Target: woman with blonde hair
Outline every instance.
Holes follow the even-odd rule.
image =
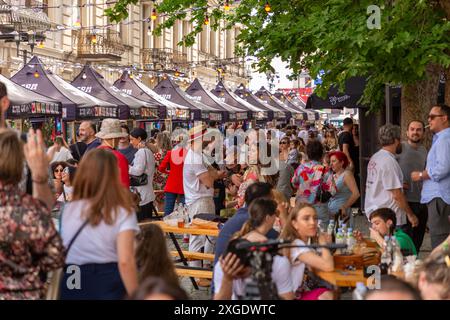
[[[72,202],[66,204],[61,214],[61,233],[65,246],[70,246],[67,256],[64,276],[61,286],[61,299],[82,299],[86,300],[103,299],[121,299],[133,293],[137,287],[137,271],[134,253],[134,238],[139,229],[137,221],[129,191],[121,184],[117,162],[115,155],[107,150],[95,149],[86,154],[81,162],[74,180]],[[80,279],[78,284],[80,288],[76,290],[67,287],[74,270],[79,270]]]
[[[288,257],[291,263],[291,276],[292,284],[298,300],[328,300],[333,298],[332,292],[326,288],[321,287],[317,287],[317,284],[313,284],[303,281],[306,267],[322,271],[334,271],[334,259],[329,249],[322,249],[320,256],[314,249],[298,247],[300,248],[294,248],[284,249],[283,254]],[[323,245],[332,243],[331,236],[322,233],[318,234],[318,224],[317,213],[313,206],[306,204],[299,204],[290,213],[288,220],[279,238],[291,242],[295,245],[303,246],[309,244],[317,238],[319,244]]]

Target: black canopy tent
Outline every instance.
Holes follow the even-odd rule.
[[[305,110],[300,108],[290,101],[283,93],[278,91],[273,94],[273,96],[286,105],[291,109],[296,110],[296,113],[295,118],[298,120],[308,120],[308,112]]]
[[[91,94],[98,98],[109,102],[118,106],[119,108],[119,119],[125,120],[132,119],[158,119],[158,113],[159,105],[143,101],[126,94],[107,82],[102,75],[95,71],[91,65],[86,65],[72,82],[72,85],[87,93]]]
[[[113,104],[98,99],[76,88],[48,70],[45,70],[41,61],[38,57],[33,57],[30,61],[11,78],[12,81],[32,91],[36,92],[60,102],[62,109],[62,116],[63,120],[70,121],[80,118],[86,118],[98,116],[105,114],[112,116],[117,113],[117,107]]]
[[[211,93],[205,90],[197,78],[191,83],[191,84],[185,91],[188,95],[192,97],[198,101],[203,103],[209,106],[217,109],[222,110],[223,118],[224,121],[238,121],[247,120],[248,118],[247,112],[241,109],[227,104],[221,100]]]
[[[242,84],[234,91],[237,95],[251,104],[267,112],[267,120],[272,121],[270,120],[277,119],[284,119],[285,117],[285,113],[280,111],[278,108],[273,107],[265,102],[261,100],[257,97]]]
[[[280,111],[285,113],[286,119],[288,122],[293,116],[293,115],[297,113],[297,110],[292,109],[288,107],[288,106],[284,104],[273,95],[263,86],[254,94],[259,98],[267,103],[272,106],[279,109]]]
[[[44,117],[50,116],[59,117],[62,115],[61,108],[61,104],[56,100],[39,94],[27,89],[12,81],[0,74],[0,81],[6,86],[8,97],[10,101],[10,107],[8,108],[6,116],[10,119],[17,118]]]
[[[186,107],[191,111],[191,120],[209,120],[222,121],[222,113],[218,110],[203,103],[189,97],[189,95],[179,88],[179,86],[167,77],[159,82],[157,86],[154,89],[155,92],[167,100]]]
[[[246,110],[248,115],[248,119],[255,119],[262,120],[267,118],[267,112],[249,103],[245,100],[240,98],[239,96],[228,90],[225,86],[222,81],[219,81],[214,89],[211,90],[211,93],[219,99],[229,105]]]
[[[306,107],[306,103],[304,103],[302,99],[298,97],[296,93],[292,92],[286,97],[288,99],[290,103],[294,105],[300,110],[307,113],[307,120],[311,121],[315,121],[320,120],[320,113],[314,110],[310,109],[305,109]]]
[[[165,99],[144,84],[134,76],[130,75],[128,71],[124,71],[120,78],[115,81],[114,86],[123,92],[138,99],[152,103],[159,106],[159,120],[169,118],[174,121],[180,120],[181,121],[190,119],[189,109],[187,107],[177,104]]]
[[[344,107],[349,108],[363,108],[364,106],[360,105],[358,101],[359,101],[364,90],[365,86],[365,77],[352,77],[346,81],[345,86],[345,92],[340,95],[338,85],[331,86],[327,94],[327,98],[323,99],[319,97],[314,93],[308,98],[306,106],[307,109],[343,109]]]

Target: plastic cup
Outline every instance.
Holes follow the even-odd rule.
[[[178,228],[184,228],[185,223],[184,220],[185,219],[180,219],[182,218],[178,219]]]

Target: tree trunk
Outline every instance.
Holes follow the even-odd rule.
[[[450,67],[448,67],[445,71],[446,80],[445,89],[445,100],[444,100],[446,105],[450,105]],[[450,1],[448,0],[440,0],[439,2],[446,15],[447,19],[450,20]]]
[[[448,67],[445,71],[445,76],[446,80],[445,87],[445,100],[444,100],[446,105],[450,106],[450,67]]]
[[[401,105],[401,125],[404,136],[406,136],[406,131],[408,123],[413,120],[421,120],[426,124],[428,123],[427,118],[430,108],[437,103],[440,73],[442,69],[439,65],[428,65],[426,72],[426,78],[413,84],[402,86]],[[426,130],[426,133],[424,143],[427,148],[431,145],[431,134],[429,130]]]

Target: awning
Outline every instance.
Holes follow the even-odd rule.
[[[184,91],[179,88],[179,86],[167,77],[159,82],[157,86],[154,89],[155,92],[160,95],[164,98],[168,100],[177,104],[182,105],[188,108],[191,112],[191,120],[207,120],[222,121],[222,113],[217,109],[209,106],[196,100],[189,97]]]
[[[29,90],[10,80],[2,75],[0,75],[0,81],[6,86],[8,97],[10,101],[10,106],[7,111],[7,118],[23,118],[49,116],[61,116],[62,112],[61,105],[58,101]]]
[[[247,102],[246,100],[242,99],[237,95],[232,92],[226,88],[222,81],[219,81],[214,89],[211,90],[211,93],[219,99],[227,104],[247,111],[248,115],[248,119],[255,119],[262,120],[267,118],[267,114],[264,110],[257,107]]]
[[[222,110],[223,118],[224,121],[228,121],[247,120],[248,118],[247,112],[241,109],[227,104],[221,100],[211,93],[205,90],[197,78],[196,78],[191,85],[187,88],[185,92],[191,97],[209,106],[217,109]]]
[[[145,101],[150,102],[154,104],[159,105],[159,119],[171,118],[173,120],[189,120],[190,116],[189,111],[187,107],[176,104],[170,101],[163,98],[136,78],[135,76],[131,76],[128,71],[124,71],[120,78],[115,81],[114,86],[123,92],[138,99]]]
[[[48,70],[45,70],[42,62],[38,57],[33,57],[30,61],[11,78],[12,81],[32,91],[37,92],[53,99],[61,103],[62,107],[62,115],[63,119],[68,120],[97,117],[117,117],[117,106],[96,98],[76,88]]]
[[[107,82],[101,74],[94,70],[92,66],[86,65],[72,82],[73,85],[84,92],[91,94],[98,98],[119,106],[119,118],[124,120],[131,119],[159,119],[158,111],[159,107],[157,103],[151,103],[140,100],[126,94]]]

